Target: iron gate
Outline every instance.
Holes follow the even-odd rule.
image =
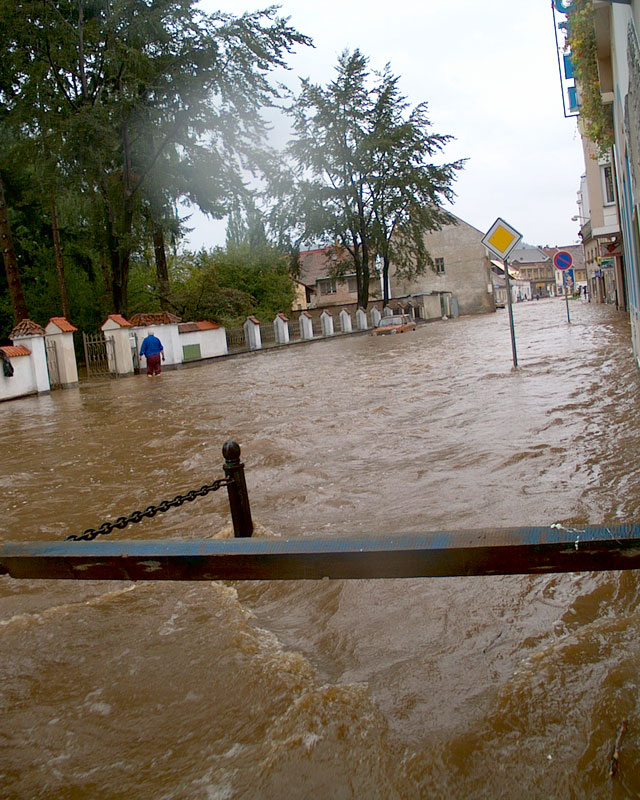
[[[50,389],[57,389],[62,388],[56,344],[54,340],[45,339],[45,348],[47,367],[49,379]]]
[[[115,365],[114,346],[113,339],[107,339],[102,332],[91,334],[87,334],[83,332],[83,340],[87,378],[98,377],[110,377],[112,373],[112,369],[109,365]]]

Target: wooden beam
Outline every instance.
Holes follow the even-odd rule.
[[[0,572],[15,578],[39,579],[114,580],[270,580],[402,578],[596,571],[640,568],[640,525],[631,525],[578,529],[554,527],[490,529],[467,532],[438,532],[365,537],[302,539],[192,539],[152,541],[111,539],[86,542],[21,542],[0,545]]]

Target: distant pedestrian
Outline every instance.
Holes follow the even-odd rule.
[[[146,373],[148,377],[152,377],[161,373],[161,360],[165,361],[163,346],[160,340],[150,331],[142,344],[140,351],[140,355],[146,357],[147,362]]]

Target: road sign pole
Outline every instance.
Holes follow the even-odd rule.
[[[565,272],[571,268],[573,262],[571,254],[569,252],[560,250],[553,256],[553,262],[556,268],[562,271],[563,275],[563,283],[565,291],[565,299],[567,316],[567,320],[569,324],[571,323],[569,310],[568,295],[568,287],[567,272]]]
[[[513,362],[514,368],[518,367],[516,344],[512,305],[512,301],[510,281],[508,269],[508,262],[506,258],[503,261],[505,275],[506,285],[507,299],[511,338]]]
[[[502,219],[499,216],[481,241],[485,247],[503,262],[506,288],[514,369],[518,366],[512,306],[511,289],[508,268],[508,256],[522,238],[521,234]]]

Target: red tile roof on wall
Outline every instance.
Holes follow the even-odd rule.
[[[79,330],[74,326],[64,317],[52,317],[48,322],[53,323],[63,332],[74,332]]]
[[[219,329],[221,325],[210,321],[201,321],[197,322],[186,322],[178,325],[178,329],[179,333],[184,333],[200,331]]]
[[[118,314],[111,314],[106,318],[115,322],[122,327],[132,327],[131,323],[125,319],[122,315]]]
[[[44,329],[39,325],[29,319],[24,319],[9,333],[9,338],[12,339],[18,337],[34,335],[44,335],[45,333]]]
[[[141,327],[155,325],[182,323],[182,319],[171,313],[164,311],[165,312],[143,313],[137,313],[131,316],[129,321],[131,325]]]
[[[1,346],[0,349],[9,357],[27,356],[31,354],[31,351],[26,347],[22,345],[16,346]]]

